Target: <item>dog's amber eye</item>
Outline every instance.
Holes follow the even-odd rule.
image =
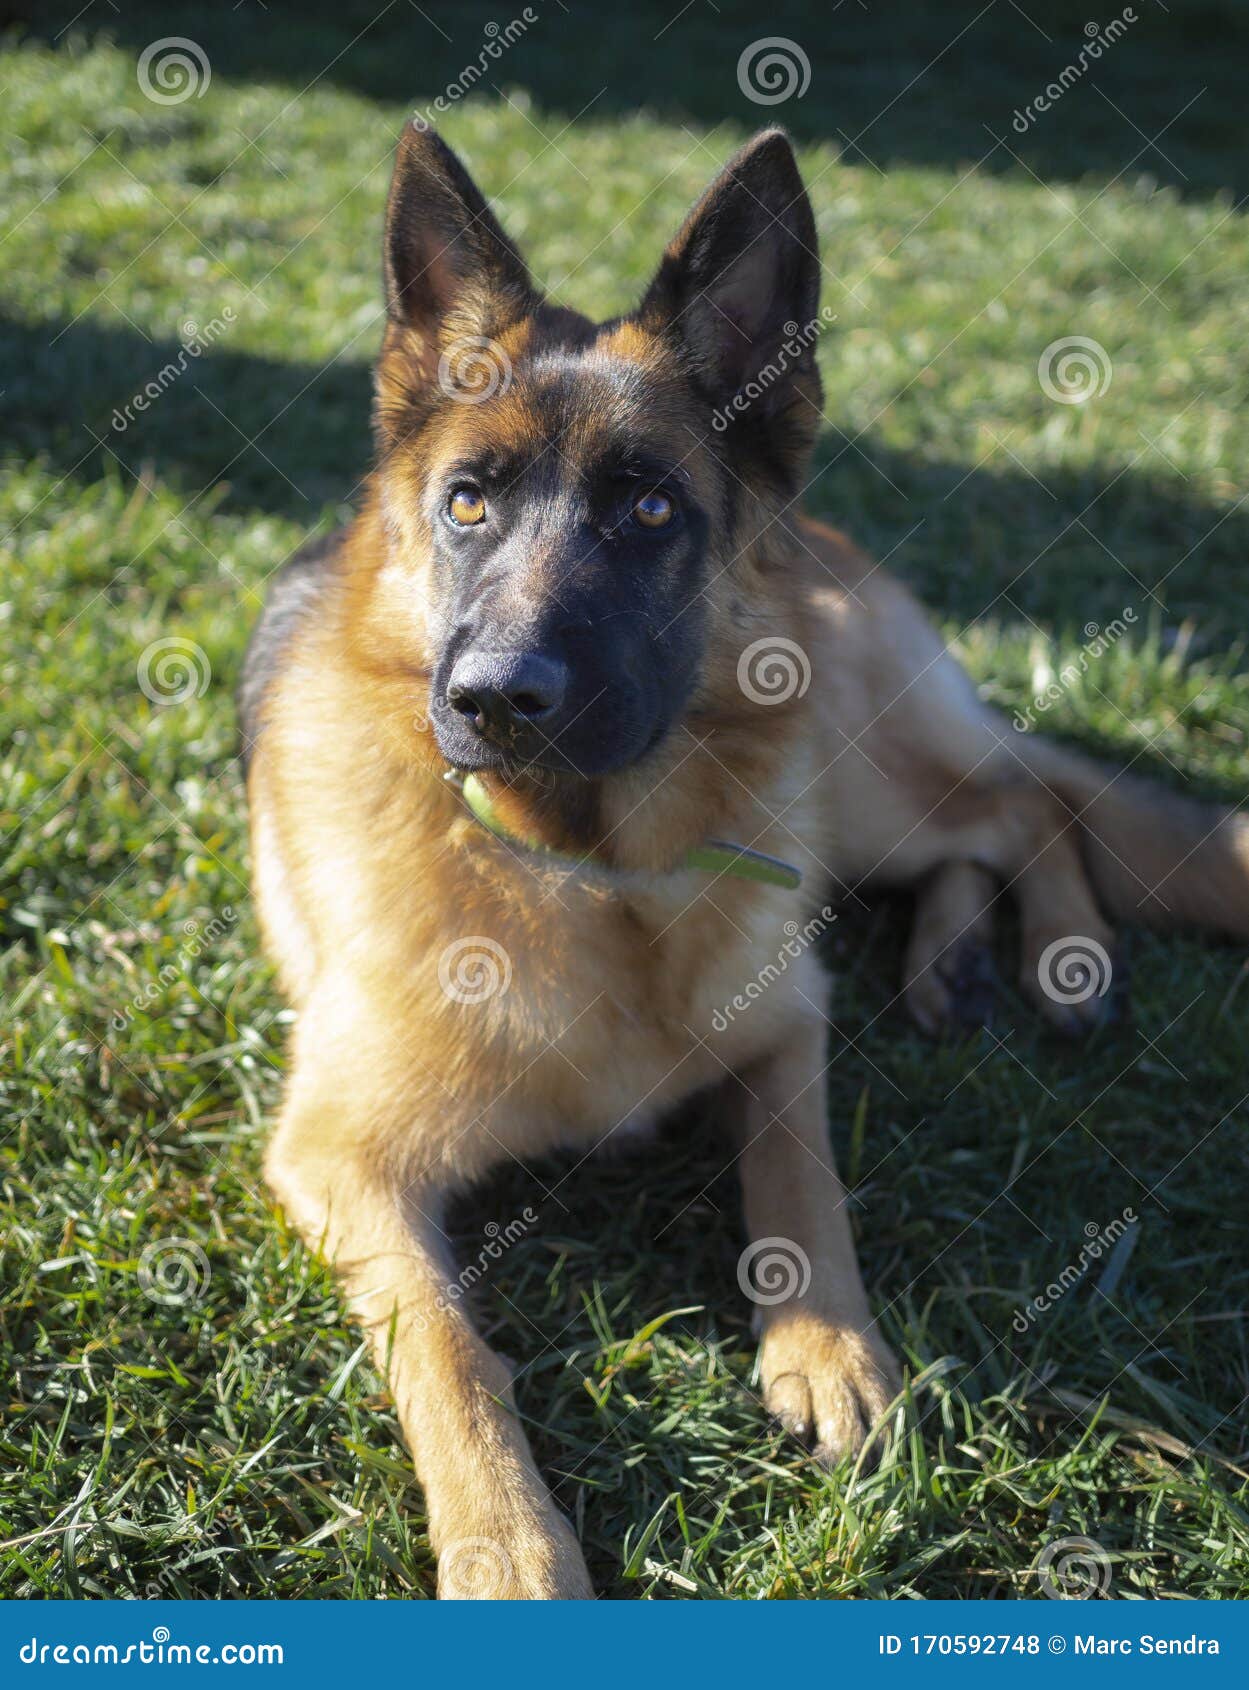
[[[636,521],[646,528],[655,529],[665,526],[672,518],[675,512],[674,502],[668,495],[659,491],[651,491],[639,497],[632,506],[632,513]]]
[[[466,488],[456,489],[448,501],[448,514],[453,522],[461,526],[474,526],[484,521],[486,514],[486,504],[483,496],[475,490]]]

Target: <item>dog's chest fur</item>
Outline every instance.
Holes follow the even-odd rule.
[[[808,926],[806,904],[797,893],[683,873],[656,882],[652,890],[605,891],[601,886],[565,887],[545,907],[541,928],[518,917],[503,940],[510,972],[506,989],[481,1005],[489,1071],[497,1080],[490,1098],[473,1099],[491,1136],[523,1155],[555,1143],[598,1143],[651,1121],[693,1093],[740,1071],[774,1047],[795,1018],[821,1014],[825,989],[812,951],[816,929]],[[435,1008],[431,1032],[445,1019]]]

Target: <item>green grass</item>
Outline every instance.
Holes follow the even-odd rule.
[[[259,1187],[260,1146],[281,1090],[286,1019],[254,933],[230,691],[267,576],[308,533],[340,518],[367,463],[368,362],[377,345],[379,216],[395,132],[479,51],[487,8],[430,8],[450,42],[410,9],[342,6],[318,8],[300,30],[273,12],[96,6],[58,37],[72,6],[0,58],[7,159],[0,203],[3,646],[0,650],[0,1191],[4,1305],[0,1320],[0,1591],[13,1595],[431,1595],[432,1557],[393,1411],[325,1272],[275,1220]],[[1126,607],[1138,620],[1041,719],[1046,729],[1208,795],[1243,799],[1249,731],[1247,530],[1249,231],[1243,211],[1243,7],[1157,7],[1024,138],[1009,123],[1079,49],[1086,10],[995,6],[956,41],[955,9],[779,8],[766,25],[805,43],[814,71],[803,100],[761,109],[738,94],[736,56],[764,27],[742,6],[667,8],[551,12],[445,123],[545,280],[572,304],[605,315],[631,302],[689,200],[751,126],[778,116],[794,128],[817,208],[835,324],[821,345],[829,425],[808,499],[911,581],[959,647],[986,696],[1013,712]],[[1131,932],[1132,1014],[1082,1048],[1058,1044],[1011,998],[996,1034],[933,1047],[913,1033],[894,1001],[905,910],[888,902],[842,914],[827,949],[836,984],[831,1121],[882,1323],[916,1379],[895,1449],[875,1475],[816,1471],[762,1419],[752,1388],[753,1345],[734,1275],[741,1238],[733,1180],[707,1124],[671,1128],[662,1183],[653,1158],[508,1170],[459,1217],[465,1256],[530,1203],[541,1219],[494,1267],[474,1300],[492,1342],[522,1363],[519,1404],[603,1591],[612,1596],[1029,1596],[1043,1545],[1079,1533],[1103,1545],[1118,1595],[1248,1595],[1245,963],[1232,949]],[[1127,1205],[1142,1219],[1109,1301],[1090,1276],[1020,1335],[1012,1317]],[[172,33],[200,41],[214,70],[204,98],[157,106],[135,84],[142,46]],[[1047,400],[1036,378],[1042,349],[1072,333],[1097,339],[1114,369],[1108,390],[1082,407]],[[203,695],[159,707],[136,681],[144,651],[168,636],[195,643],[212,671]],[[187,319],[229,326],[131,428],[109,420],[176,352]],[[196,1297],[170,1304],[144,1290],[143,1253],[172,1238],[195,1244]]]

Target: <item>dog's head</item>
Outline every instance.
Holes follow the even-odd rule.
[[[387,212],[384,259],[388,322],[377,378],[376,424],[382,458],[376,482],[388,535],[387,638],[419,628],[430,689],[428,712],[442,758],[457,769],[540,770],[592,779],[640,762],[687,713],[705,670],[718,584],[752,566],[742,560],[770,518],[796,497],[819,419],[820,388],[815,365],[819,273],[813,215],[787,138],[765,131],[735,156],[688,216],[636,311],[601,325],[543,301],[519,255],[456,156],[434,133],[407,127],[400,143]]]

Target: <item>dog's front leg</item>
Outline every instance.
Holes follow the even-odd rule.
[[[369,1335],[377,1364],[386,1374],[426,1498],[431,1536],[439,1558],[439,1596],[492,1599],[587,1598],[593,1594],[577,1538],[551,1501],[513,1408],[508,1368],[476,1333],[467,1317],[438,1225],[440,1196],[429,1184],[412,1186],[386,1175],[382,1158],[365,1153],[340,1109],[330,1116],[300,1103],[298,1084],[266,1159],[268,1179],[310,1246],[324,1251],[345,1281],[353,1312]]]
[[[761,1377],[766,1407],[826,1464],[860,1447],[872,1422],[884,1413],[898,1385],[895,1366],[872,1321],[855,1254],[845,1191],[835,1169],[828,1136],[824,1023],[803,1020],[774,1055],[743,1072],[736,1092],[745,1141],[740,1163],[749,1245],[742,1265],[753,1273],[752,1298],[758,1303],[762,1324]]]

